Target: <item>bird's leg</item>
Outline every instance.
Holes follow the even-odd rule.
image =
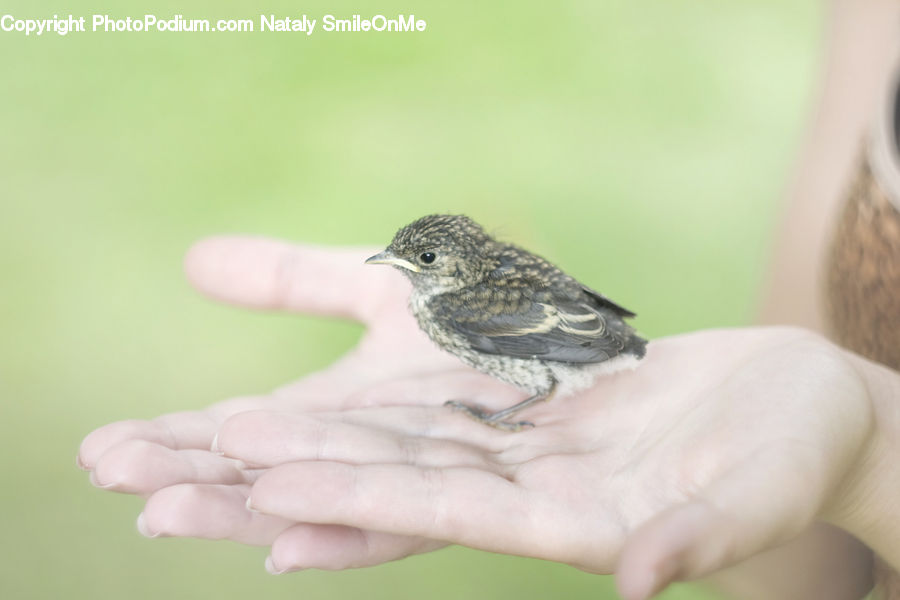
[[[548,393],[534,395],[522,401],[504,409],[490,413],[455,400],[447,401],[445,405],[465,414],[474,420],[505,431],[520,431],[526,428],[531,428],[535,425],[528,421],[512,422],[506,421],[507,418],[524,409],[539,402],[552,399],[556,388],[555,380]]]

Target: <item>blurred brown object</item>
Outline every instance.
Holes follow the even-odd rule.
[[[894,206],[874,176],[868,161],[862,160],[848,195],[848,199],[838,223],[831,249],[826,278],[826,320],[833,338],[843,346],[866,357],[896,369],[900,369],[900,212]]]

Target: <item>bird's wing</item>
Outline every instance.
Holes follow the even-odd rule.
[[[475,350],[486,353],[571,363],[595,363],[607,360],[617,355],[626,345],[630,330],[614,311],[596,307],[587,301],[553,298],[546,302],[527,300],[508,305],[497,315],[476,306],[466,305],[449,310],[437,311],[443,323],[465,337]]]
[[[526,272],[531,268],[542,272],[554,274],[557,280],[562,280],[562,285],[576,288],[589,299],[589,303],[601,309],[608,309],[620,317],[625,318],[636,317],[635,313],[613,301],[597,291],[582,284],[578,281],[562,272],[556,267],[544,259],[511,245],[506,245],[507,252],[500,256],[500,267],[493,273],[493,277],[504,278],[508,276],[524,278],[520,271],[524,268]]]
[[[598,306],[610,309],[611,310],[620,317],[627,318],[636,317],[635,313],[614,302],[602,294],[592,289],[582,285],[582,289],[594,302]]]

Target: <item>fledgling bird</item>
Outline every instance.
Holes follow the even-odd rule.
[[[427,215],[400,229],[384,251],[366,260],[366,264],[389,264],[401,270],[414,284],[408,304],[420,327],[439,346],[479,370],[525,390],[531,395],[522,402],[493,413],[454,400],[446,403],[478,421],[503,430],[517,431],[533,423],[507,421],[512,415],[557,393],[571,392],[589,386],[597,374],[635,366],[644,355],[646,343],[623,319],[636,315],[574,279],[544,259],[518,247],[495,240],[470,218],[460,215]]]

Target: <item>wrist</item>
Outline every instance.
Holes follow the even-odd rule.
[[[900,373],[847,351],[847,357],[865,384],[868,406],[872,417],[868,433],[855,460],[850,464],[845,478],[836,493],[834,501],[825,508],[825,518],[857,537],[895,569],[900,569],[900,503],[900,422]]]

